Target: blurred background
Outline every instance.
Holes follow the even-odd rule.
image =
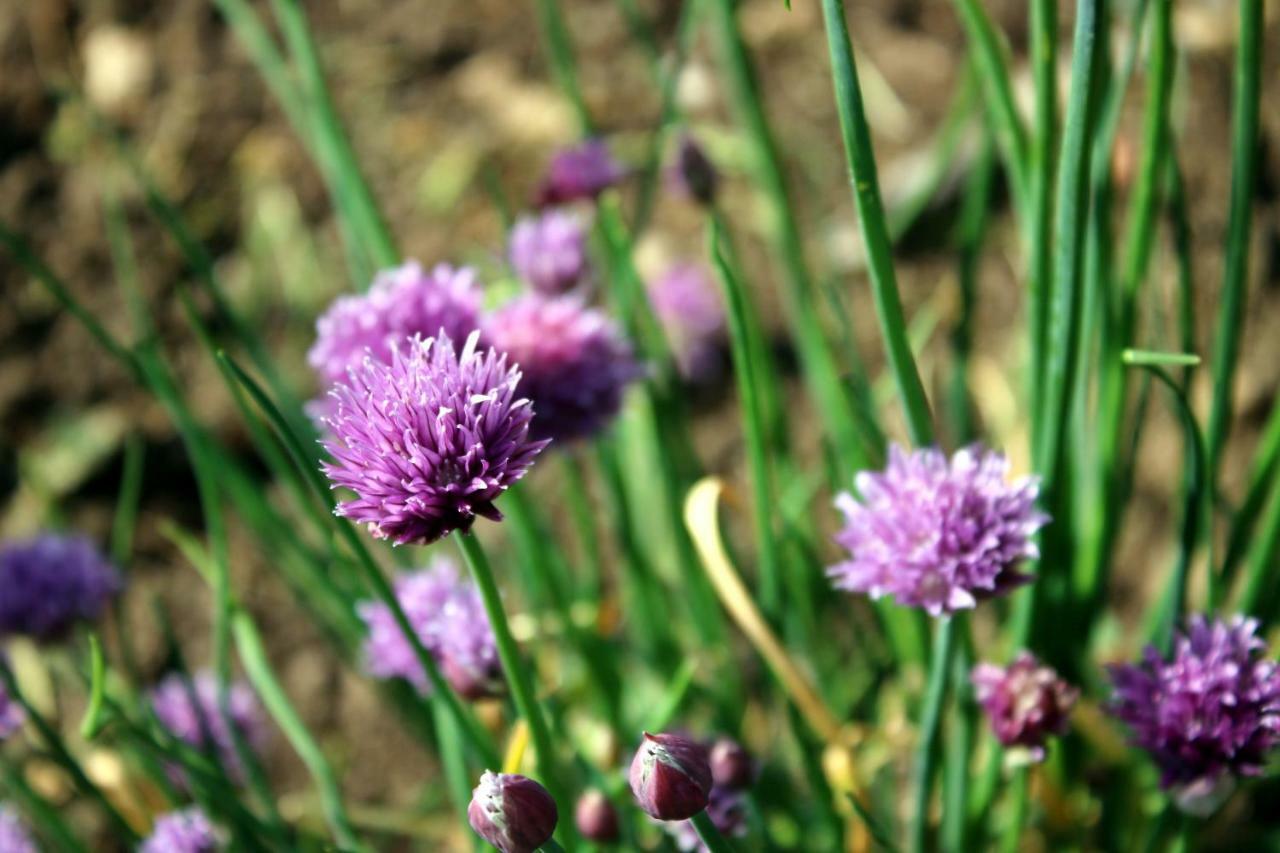
[[[318,313],[350,284],[323,181],[252,64],[209,0],[0,0],[0,222],[21,234],[107,328],[129,339],[127,311],[113,279],[111,227],[126,226],[134,241],[139,279],[197,414],[250,457],[248,439],[224,386],[181,315],[175,285],[191,274],[184,255],[152,217],[111,136],[118,131],[211,253],[234,304],[268,342],[281,369],[304,398],[317,390],[304,359]],[[551,152],[576,138],[576,124],[547,67],[532,3],[507,0],[311,0],[306,4],[336,102],[362,166],[407,258],[473,263],[485,274],[501,267],[504,215],[525,206]],[[127,605],[143,671],[157,673],[166,661],[152,602],[168,606],[191,661],[208,659],[208,595],[163,532],[167,523],[198,530],[201,517],[189,464],[168,416],[10,256],[0,252],[0,536],[22,536],[52,524],[75,526],[103,541],[110,526],[128,440],[145,445],[146,468]],[[884,192],[897,231],[899,278],[928,388],[937,398],[947,378],[948,336],[958,309],[954,231],[961,184],[979,149],[980,101],[965,69],[965,37],[952,4],[936,0],[861,0],[849,6]],[[786,164],[810,263],[850,315],[858,347],[875,375],[881,359],[837,126],[819,10],[810,0],[746,0],[740,16]],[[338,661],[243,530],[231,526],[235,587],[259,624],[286,689],[336,760],[351,801],[396,807],[436,771],[431,758],[383,707],[370,683]],[[1201,352],[1206,352],[1220,282],[1230,166],[1229,115],[1235,26],[1232,2],[1184,0],[1176,4],[1177,66],[1173,112],[1190,209]],[[564,0],[587,105],[617,157],[639,166],[653,143],[660,105],[651,63],[634,28],[643,25],[665,54],[673,43],[678,1]],[[1280,103],[1263,88],[1262,143],[1248,309],[1224,488],[1237,491],[1280,379]],[[1026,416],[1017,406],[1025,349],[1018,235],[1002,194],[981,261],[971,389],[982,432],[1027,470]],[[723,197],[783,365],[794,364],[778,317],[777,266],[766,250],[764,204],[747,177],[746,151],[727,105],[715,47],[699,35],[680,75],[676,92],[683,114],[723,175]],[[1163,405],[1151,405],[1132,511],[1126,520],[1111,597],[1123,618],[1138,611],[1174,552],[1180,432]],[[656,276],[675,263],[705,260],[703,217],[694,204],[660,190],[637,255],[643,275]],[[694,389],[700,454],[707,468],[738,481],[741,439],[728,382]],[[1012,46],[1019,98],[1030,104],[1023,0],[991,0],[985,4]],[[1141,114],[1140,93],[1123,116],[1112,166],[1121,193],[1133,177]],[[1173,259],[1167,250],[1156,251],[1145,312],[1157,322],[1173,314]],[[308,787],[294,753],[278,739],[267,765],[283,790]],[[1270,5],[1264,45],[1264,88],[1280,78],[1280,6]],[[1201,371],[1194,395],[1203,412],[1208,371]],[[441,812],[442,832],[456,832],[453,815]],[[1069,61],[1067,8],[1060,59]],[[817,458],[818,434],[799,437]],[[807,406],[792,375],[796,406]]]

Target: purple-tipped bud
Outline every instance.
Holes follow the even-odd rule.
[[[715,741],[710,750],[709,756],[713,781],[715,786],[736,790],[748,789],[754,782],[756,770],[754,760],[748,751],[739,743],[731,738],[721,737]]]
[[[708,803],[712,780],[708,751],[705,746],[691,739],[676,734],[646,734],[630,766],[629,780],[632,791],[642,810],[652,817],[664,821],[686,820],[705,809]]]
[[[706,813],[717,830],[727,838],[744,836],[747,832],[746,808],[742,792],[714,785],[710,793]],[[670,822],[662,825],[672,837],[677,848],[688,853],[708,853],[708,848],[702,842],[691,821]]]
[[[589,271],[586,230],[580,218],[567,210],[550,210],[535,217],[523,217],[516,222],[509,239],[509,260],[516,273],[535,290],[544,294],[555,295],[567,292],[585,280]]]
[[[680,193],[701,204],[708,205],[713,203],[718,183],[718,175],[715,168],[695,138],[689,134],[683,134],[678,142],[675,159],[670,172],[672,184]]]
[[[8,803],[0,802],[0,853],[39,853],[35,842],[15,810]]]
[[[0,638],[9,635],[23,635],[40,642],[55,642],[65,637],[77,623],[94,621],[101,615],[109,601],[121,591],[123,585],[119,574],[90,540],[84,537],[47,534],[29,540],[10,542],[0,548]]]
[[[620,837],[620,825],[617,810],[605,794],[598,790],[592,789],[584,793],[579,799],[575,809],[575,822],[579,833],[588,840],[599,843],[615,843]]]
[[[540,207],[567,203],[579,200],[593,200],[606,189],[619,182],[627,172],[612,156],[604,142],[596,139],[591,139],[572,147],[561,150],[553,158],[536,195],[535,202]]]
[[[1041,665],[1033,655],[1024,651],[1006,669],[986,662],[973,668],[971,678],[977,700],[989,718],[995,736],[1005,747],[1018,746],[1027,748],[1034,760],[1041,761],[1045,755],[1044,744],[1050,734],[1063,734],[1067,727],[1069,714],[1078,697],[1078,691],[1062,680],[1052,668]]]
[[[219,834],[202,811],[197,806],[165,814],[156,819],[151,835],[139,846],[139,853],[213,853],[221,848]]]
[[[476,833],[503,853],[532,853],[544,844],[552,837],[558,821],[558,813],[555,801],[544,787],[532,779],[516,774],[496,774],[486,770],[474,791],[468,810],[469,823]]]

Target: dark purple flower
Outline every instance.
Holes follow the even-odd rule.
[[[1275,662],[1263,659],[1266,644],[1256,635],[1259,622],[1239,615],[1226,622],[1195,615],[1190,621],[1187,631],[1176,636],[1172,660],[1166,660],[1153,648],[1148,646],[1140,663],[1108,666],[1114,689],[1111,712],[1130,727],[1133,742],[1148,752],[1160,770],[1162,787],[1173,790],[1182,806],[1196,812],[1238,776],[1257,776],[1280,739],[1280,670]]]
[[[229,685],[228,706],[230,721],[219,711],[217,679],[211,671],[202,671],[191,677],[189,682],[177,673],[168,675],[151,691],[150,701],[157,718],[167,731],[178,739],[197,749],[214,748],[225,770],[235,780],[243,779],[244,769],[236,748],[232,727],[239,733],[245,745],[258,753],[265,745],[267,734],[266,722],[256,696],[246,682],[235,682]],[[175,778],[181,778],[175,767]]]
[[[593,200],[605,190],[619,182],[627,172],[613,157],[603,141],[596,139],[591,139],[558,152],[552,159],[536,194],[536,204],[540,207],[562,204],[578,200]]]
[[[571,290],[585,280],[589,271],[586,230],[580,218],[570,211],[553,209],[536,216],[521,217],[513,227],[509,241],[509,260],[516,273],[535,290],[544,294],[557,295]]]
[[[697,141],[691,134],[686,133],[681,135],[677,143],[674,161],[669,169],[670,183],[678,193],[703,205],[713,204],[718,183],[718,175],[715,168]]]
[[[935,616],[974,607],[978,599],[998,596],[1031,579],[1016,570],[1023,560],[1039,555],[1032,537],[1049,519],[1035,508],[1039,487],[1036,477],[1024,477],[1008,483],[1008,463],[1004,455],[975,446],[960,450],[949,459],[935,448],[907,452],[895,445],[890,448],[888,465],[882,473],[860,472],[854,481],[861,500],[846,492],[838,496],[835,504],[845,516],[845,525],[834,540],[850,552],[851,558],[828,569],[838,589],[870,594],[875,599],[889,594],[901,605],[920,607]]]
[[[575,823],[580,834],[589,841],[608,844],[618,841],[620,837],[620,825],[618,813],[613,804],[603,792],[597,789],[589,789],[579,799],[575,808]]]
[[[532,853],[544,844],[552,837],[558,821],[558,811],[555,801],[544,787],[532,779],[517,774],[497,774],[486,771],[474,791],[468,810],[469,823],[476,833],[503,853]]]
[[[643,373],[621,331],[602,311],[586,307],[576,296],[549,297],[532,294],[513,300],[492,314],[485,328],[489,340],[523,373],[517,391],[531,400],[536,413],[530,430],[536,438],[568,441],[593,435],[607,425],[620,410],[626,386]]]
[[[743,794],[739,791],[715,784],[711,789],[706,810],[708,816],[715,827],[724,837],[741,837],[747,834],[746,810]],[[683,851],[695,851],[705,853],[708,849],[701,841],[691,821],[684,821],[663,823],[664,828],[670,833],[677,847]]]
[[[402,574],[395,583],[396,597],[426,650],[431,654],[454,689],[466,698],[494,695],[501,683],[501,671],[493,633],[479,593],[473,584],[464,580],[452,560],[440,556],[430,569]],[[405,678],[424,694],[430,692],[430,685],[408,639],[398,626],[388,606],[378,600],[360,603],[358,610],[369,631],[363,648],[368,672],[379,678]]]
[[[474,269],[440,264],[427,273],[417,262],[410,261],[398,267],[380,272],[366,293],[338,297],[317,321],[317,339],[308,353],[308,361],[325,388],[346,379],[348,369],[359,367],[367,353],[380,362],[389,362],[393,347],[416,335],[426,338],[433,337],[443,330],[454,341],[464,340],[481,325],[482,296]],[[321,416],[331,411],[331,400],[322,397],[311,406]]]
[[[20,729],[25,720],[25,714],[21,705],[10,696],[3,682],[0,682],[0,743]]]
[[[64,638],[76,623],[95,621],[123,586],[120,575],[88,538],[47,534],[29,540],[12,542],[0,548],[0,637],[8,635],[24,635],[41,642],[51,642]]]
[[[532,439],[528,431],[534,412],[528,400],[516,396],[521,372],[492,350],[477,352],[478,333],[472,333],[459,355],[448,336],[425,340],[415,339],[393,348],[389,364],[368,358],[331,392],[335,402],[333,414],[325,420],[332,436],[323,443],[334,460],[321,466],[335,487],[351,489],[357,497],[339,503],[335,513],[366,525],[375,537],[399,543],[430,544],[455,530],[469,531],[477,516],[502,519],[493,502],[513,483],[522,478],[546,442]]]
[[[712,781],[708,752],[705,746],[695,740],[679,735],[666,733],[653,735],[647,732],[630,765],[629,782],[633,793],[642,810],[655,819],[665,821],[687,820],[707,807]]]
[[[212,853],[220,849],[221,843],[218,833],[203,812],[197,806],[160,815],[156,820],[151,835],[139,846],[139,853]]]
[[[990,720],[993,731],[999,741],[1007,747],[1018,746],[1027,748],[1034,760],[1039,761],[1045,756],[1044,743],[1049,735],[1065,733],[1069,722],[1069,714],[1080,692],[1064,682],[1051,667],[1041,665],[1029,652],[1023,651],[1005,668],[984,662],[973,668],[971,678],[977,700]]]
[[[38,853],[37,845],[16,811],[8,803],[0,802],[0,853]]]
[[[693,382],[709,382],[719,378],[723,371],[721,351],[725,340],[725,313],[719,292],[706,267],[694,264],[681,264],[672,267],[648,285],[648,293],[655,312],[672,347],[681,375]]]
[[[709,757],[714,786],[736,790],[748,789],[754,783],[756,772],[755,761],[745,747],[730,737],[720,737],[710,746]]]

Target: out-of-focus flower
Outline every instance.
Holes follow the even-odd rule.
[[[620,825],[617,811],[613,804],[603,792],[597,789],[589,789],[578,800],[575,810],[575,823],[580,834],[589,841],[605,844],[616,842],[620,837]]]
[[[1152,647],[1147,648],[1140,664],[1111,665],[1108,669],[1115,690],[1110,711],[1130,727],[1133,742],[1148,752],[1160,770],[1162,787],[1171,790],[1181,807],[1193,813],[1211,812],[1230,791],[1235,777],[1258,775],[1280,740],[1280,670],[1275,662],[1263,658],[1265,644],[1257,635],[1258,621],[1239,616],[1227,621],[1195,616],[1175,639],[1172,659],[1166,660]]]
[[[747,833],[746,810],[742,792],[715,784],[711,789],[706,810],[708,816],[715,827],[724,837],[742,837]],[[680,850],[705,853],[708,849],[701,841],[691,821],[687,820],[663,824]]]
[[[674,160],[668,173],[671,185],[679,193],[705,206],[713,203],[718,183],[717,171],[696,139],[691,134],[685,133],[678,139]]]
[[[496,774],[486,770],[474,791],[468,810],[469,823],[476,833],[503,853],[532,853],[548,841],[554,833],[558,820],[558,811],[555,801],[544,787],[532,779],[516,774]]]
[[[522,374],[501,354],[477,351],[478,332],[472,334],[459,354],[448,336],[425,340],[415,339],[393,348],[389,363],[367,359],[334,389],[335,410],[325,421],[332,434],[323,444],[334,460],[321,466],[334,486],[353,490],[357,497],[339,503],[335,513],[366,525],[374,537],[400,543],[430,544],[455,530],[469,531],[477,516],[502,519],[493,502],[513,483],[522,478],[546,442],[531,439],[528,429],[534,413],[529,401],[516,395]]]
[[[1045,753],[1044,744],[1049,735],[1065,733],[1069,720],[1069,714],[1078,697],[1078,691],[1062,680],[1052,668],[1043,665],[1029,652],[1023,651],[1005,668],[988,663],[981,663],[972,670],[971,677],[977,700],[989,718],[996,738],[1007,747],[1018,746],[1027,748],[1035,761],[1042,760]]]
[[[155,821],[152,832],[139,848],[139,853],[212,853],[220,849],[221,842],[217,831],[202,811],[197,806],[161,815]]]
[[[845,525],[834,540],[850,552],[850,559],[831,567],[828,572],[839,589],[869,594],[873,599],[890,594],[901,605],[920,607],[935,616],[974,607],[978,599],[1001,595],[1031,578],[1016,571],[1022,560],[1039,555],[1032,537],[1049,519],[1034,507],[1040,486],[1033,476],[1007,483],[1008,463],[1004,455],[975,446],[958,451],[949,459],[935,448],[908,452],[895,445],[890,448],[888,465],[882,473],[860,472],[854,481],[861,500],[846,492],[838,496],[835,504],[845,516]]]
[[[152,691],[150,697],[152,707],[160,723],[176,738],[197,749],[214,748],[226,772],[238,782],[244,778],[244,769],[236,748],[232,725],[247,747],[258,753],[264,748],[267,737],[266,721],[256,696],[247,683],[236,681],[228,686],[228,709],[230,720],[219,711],[217,679],[211,671],[200,671],[187,680],[179,673],[167,675]],[[175,767],[175,778],[181,778]]]
[[[434,337],[442,330],[454,341],[464,340],[481,325],[482,296],[474,269],[440,264],[427,273],[415,260],[380,272],[366,293],[338,297],[316,322],[317,337],[306,358],[326,389],[346,379],[348,369],[359,367],[367,353],[380,362],[389,362],[393,347],[416,335],[426,338]],[[311,406],[318,416],[332,411],[331,400],[322,397]]]
[[[563,149],[554,155],[536,194],[535,202],[540,207],[562,204],[578,200],[591,200],[624,178],[627,172],[614,158],[603,141],[596,139],[591,139],[574,146]]]
[[[745,747],[730,737],[720,737],[710,746],[709,757],[714,785],[731,790],[742,790],[750,787],[755,780],[756,770],[755,761]]]
[[[584,281],[589,271],[586,230],[580,218],[570,211],[552,209],[535,216],[521,217],[514,226],[509,239],[509,260],[516,273],[536,291],[554,296],[569,291]]]
[[[17,731],[25,721],[25,714],[22,707],[8,692],[4,683],[0,682],[0,742],[2,742]]]
[[[8,803],[0,802],[0,853],[38,853],[38,849],[34,840],[16,811]]]
[[[395,584],[396,597],[426,650],[432,655],[453,688],[467,699],[495,694],[501,682],[501,671],[494,638],[479,592],[472,584],[463,580],[455,564],[446,558],[437,558],[432,568],[400,575]],[[431,690],[427,675],[419,663],[409,640],[399,628],[389,607],[384,602],[369,601],[359,604],[358,611],[370,631],[363,647],[369,673],[381,678],[405,678],[424,694]]]
[[[530,432],[537,438],[568,441],[589,436],[601,430],[620,411],[626,386],[643,374],[630,346],[612,320],[599,309],[588,308],[576,296],[548,297],[530,294],[511,301],[491,315],[486,326],[486,337],[523,373],[517,391],[531,400],[535,413]]]
[[[47,534],[28,540],[11,542],[0,548],[0,635],[24,635],[42,642],[56,641],[64,638],[76,623],[97,620],[110,600],[122,590],[122,581],[118,572],[88,539],[83,537]]]
[[[672,267],[661,276],[651,281],[648,287],[649,297],[674,352],[680,373],[689,381],[706,382],[719,378],[722,372],[721,351],[725,337],[725,312],[719,293],[706,268],[695,264],[681,264]]]
[[[677,821],[689,819],[707,807],[712,781],[708,752],[705,746],[690,738],[671,733],[646,734],[630,765],[629,783],[638,804],[649,816],[662,821]]]

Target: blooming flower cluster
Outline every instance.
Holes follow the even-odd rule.
[[[531,400],[535,415],[530,429],[536,438],[569,441],[595,434],[616,415],[621,407],[626,386],[643,373],[620,329],[601,311],[587,307],[576,296],[547,297],[531,294],[513,300],[492,314],[485,328],[488,339],[521,369],[522,376],[517,391]]]
[[[246,682],[235,682],[229,685],[228,706],[230,721],[219,710],[217,679],[211,671],[201,671],[188,680],[176,673],[165,677],[150,693],[150,702],[158,720],[173,736],[197,749],[212,747],[229,774],[237,780],[243,779],[244,769],[236,748],[232,726],[249,748],[259,751],[264,747],[267,735],[266,721],[256,696]]]
[[[957,452],[950,460],[936,448],[907,452],[893,445],[885,471],[858,473],[855,483],[860,499],[843,492],[835,503],[845,517],[845,525],[835,540],[850,552],[850,559],[829,568],[837,588],[878,597],[890,595],[901,605],[920,607],[935,616],[974,607],[978,599],[1000,595],[1030,579],[1016,570],[1021,560],[1038,556],[1032,536],[1049,520],[1035,508],[1039,482],[1031,476],[1007,483],[1008,463],[1003,455],[974,446]]]
[[[33,838],[14,809],[6,803],[0,801],[0,853],[38,853],[38,848]]]
[[[1172,656],[1167,660],[1153,648],[1146,649],[1141,663],[1110,666],[1109,671],[1115,692],[1110,710],[1131,729],[1133,742],[1148,752],[1161,772],[1161,785],[1176,791],[1188,806],[1211,794],[1234,777],[1258,775],[1280,740],[1280,666],[1262,657],[1264,643],[1257,635],[1259,622],[1239,616],[1227,621],[1194,617],[1175,640]]]
[[[709,382],[718,378],[722,372],[721,353],[725,337],[725,311],[716,287],[705,267],[693,263],[674,266],[648,284],[648,292],[651,303],[675,354],[677,366],[687,380],[695,382]]]
[[[0,635],[23,635],[42,642],[62,640],[76,623],[96,620],[110,601],[122,588],[122,580],[118,572],[88,539],[83,537],[46,534],[29,540],[12,542],[0,548]]]
[[[404,574],[395,583],[396,597],[424,647],[434,658],[451,686],[465,698],[474,698],[493,694],[500,682],[501,670],[492,629],[477,588],[462,579],[455,564],[448,559],[438,558],[430,569]],[[364,647],[366,664],[371,674],[381,678],[405,678],[423,693],[428,693],[430,685],[409,641],[395,621],[390,608],[384,602],[370,601],[359,604],[359,612],[369,631]]]
[[[561,294],[573,289],[585,281],[589,271],[586,230],[581,219],[571,211],[552,209],[535,216],[521,217],[514,226],[509,237],[509,262],[519,277],[536,291],[551,295]]]
[[[165,814],[156,819],[152,832],[139,847],[139,853],[213,853],[221,848],[219,834],[203,812],[195,806],[186,809]]]
[[[367,526],[375,537],[399,543],[431,543],[455,530],[468,531],[477,517],[502,518],[493,501],[522,476],[546,443],[530,437],[531,405],[515,393],[522,374],[501,354],[477,350],[478,333],[472,333],[459,354],[449,338],[415,339],[393,349],[388,364],[369,359],[334,388],[335,410],[326,420],[332,436],[323,444],[334,461],[322,465],[333,485],[352,490],[357,497],[338,503],[337,513]]]
[[[592,139],[573,147],[563,149],[554,156],[536,194],[536,204],[541,207],[564,204],[569,202],[594,199],[605,190],[621,181],[627,172],[614,158],[603,141]]]
[[[981,663],[973,669],[971,677],[977,700],[989,718],[994,734],[1003,745],[1025,747],[1035,761],[1042,760],[1045,753],[1044,744],[1048,735],[1065,733],[1070,712],[1080,692],[1064,682],[1052,668],[1042,665],[1031,653],[1023,651],[1005,668],[988,663]]]

